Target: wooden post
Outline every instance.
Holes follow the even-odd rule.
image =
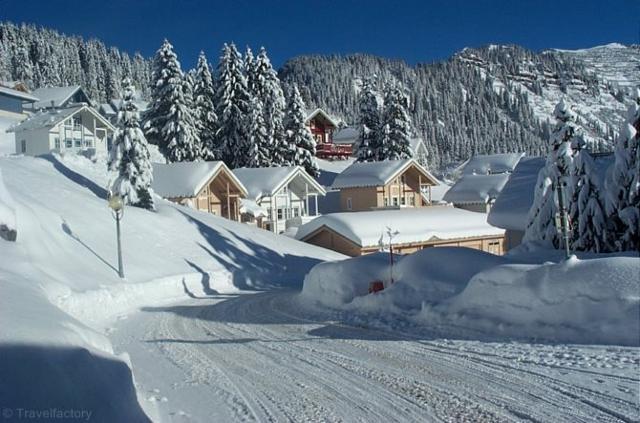
[[[422,178],[420,172],[419,175],[419,183],[418,190],[420,205],[422,202]],[[418,204],[417,202],[416,200],[416,204]]]
[[[305,182],[305,204],[306,208],[305,213],[306,215],[310,215],[309,206],[309,198],[308,200],[309,194],[308,187],[308,183]],[[317,214],[317,211],[316,212]]]
[[[230,190],[229,183],[227,180],[226,188],[226,192],[227,196],[226,201],[227,199],[227,218],[231,220],[230,198]]]

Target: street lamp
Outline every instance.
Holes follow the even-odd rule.
[[[117,238],[118,266],[118,274],[120,278],[124,278],[122,255],[121,241],[120,220],[122,219],[124,212],[124,204],[123,200],[121,196],[117,194],[112,194],[109,196],[108,203],[109,207],[112,211],[112,213],[116,222]]]

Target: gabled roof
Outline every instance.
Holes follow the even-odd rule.
[[[247,196],[247,191],[244,186],[226,166],[223,161],[203,161],[199,162],[180,162],[165,164],[157,163],[153,163],[153,179],[152,188],[156,193],[165,198],[194,197],[200,192],[207,182],[219,172],[225,170],[233,181],[237,186],[243,195]]]
[[[101,112],[102,113],[108,116],[113,116],[117,115],[116,111],[113,108],[110,103],[102,103],[101,105],[100,103],[99,109]]]
[[[388,227],[399,233],[394,238],[394,244],[402,244],[422,242],[437,239],[441,240],[493,235],[499,236],[505,232],[503,230],[493,227],[486,222],[486,215],[446,206],[432,206],[414,209],[388,210],[336,213],[322,215],[303,225],[299,228],[295,238],[305,240],[321,229],[326,228],[339,234],[361,247],[375,247]]]
[[[439,184],[437,179],[413,159],[406,159],[402,160],[389,160],[374,162],[357,162],[351,165],[336,177],[331,188],[338,189],[347,188],[384,186],[411,166],[415,166],[423,175],[435,185]]]
[[[487,219],[490,224],[500,228],[521,231],[525,231],[529,211],[534,201],[535,188],[539,172],[545,165],[546,161],[545,157],[525,157],[519,162],[499,195],[490,211]],[[594,155],[595,172],[600,182],[604,182],[606,171],[614,159],[613,153]]]
[[[11,97],[19,99],[26,102],[35,102],[39,101],[39,98],[35,96],[25,92],[16,90],[15,89],[0,85],[0,94]]]
[[[325,117],[334,127],[338,127],[338,122],[326,112],[322,109],[321,108],[317,108],[310,113],[309,113],[305,119],[305,123],[312,119],[317,115],[319,114]]]
[[[94,109],[86,105],[80,105],[66,108],[42,110],[32,115],[7,131],[8,132],[16,132],[30,130],[53,127],[64,120],[82,111],[86,111],[90,113],[98,120],[111,130],[116,130],[110,122],[109,122]]]
[[[411,151],[415,154],[417,149],[422,145],[422,146],[426,148],[425,144],[423,139],[419,137],[409,139]]]
[[[443,201],[455,204],[472,204],[481,203],[485,204],[491,202],[496,199],[507,182],[510,176],[509,172],[499,174],[479,174],[463,175],[443,196]]]
[[[88,99],[88,97],[80,85],[73,86],[39,88],[33,91],[33,95],[40,99],[33,106],[35,109],[52,107],[52,101],[53,103],[53,107],[63,107],[69,99],[79,91],[82,91]]]
[[[346,127],[339,130],[334,133],[332,137],[334,144],[352,144],[356,142],[359,134],[358,128],[351,126],[350,127]]]
[[[513,171],[520,160],[524,155],[524,153],[506,153],[502,154],[482,155],[477,155],[468,160],[463,169],[463,174],[486,174],[509,173]]]
[[[274,195],[284,186],[288,184],[293,180],[298,177],[302,178],[309,185],[311,189],[320,194],[325,196],[325,189],[317,182],[302,168],[298,166],[290,167],[245,168],[234,169],[233,173],[244,185],[247,189],[249,198],[258,202],[261,198]]]

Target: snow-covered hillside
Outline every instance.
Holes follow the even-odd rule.
[[[128,207],[122,222],[125,280],[120,280],[117,275],[115,224],[106,203],[106,167],[103,161],[94,162],[81,156],[31,158],[14,156],[0,158],[0,168],[7,191],[11,195],[17,224],[17,242],[0,241],[0,319],[3,329],[0,334],[0,380],[12,389],[11,395],[2,392],[3,405],[15,407],[37,404],[93,410],[96,421],[139,421],[145,418],[137,403],[126,356],[116,357],[104,331],[108,321],[137,307],[162,304],[166,301],[212,294],[300,285],[305,273],[318,261],[342,258],[338,254],[289,239],[255,228],[157,199],[157,212]],[[42,379],[40,372],[57,374],[42,381],[40,390],[30,389],[33,379]]]

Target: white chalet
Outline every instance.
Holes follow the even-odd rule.
[[[280,233],[292,226],[298,226],[310,217],[318,215],[318,196],[324,196],[326,193],[323,187],[317,182],[302,167],[241,168],[232,170],[234,174],[248,190],[248,198],[241,201],[242,221],[253,224],[276,233]]]
[[[77,152],[83,150],[93,150],[99,152],[107,152],[115,128],[94,109],[85,104],[64,108],[56,108],[38,111],[7,131],[15,134],[16,153],[32,156],[46,154],[53,151],[62,152]]]
[[[93,105],[92,104],[91,100],[81,86],[78,85],[74,86],[38,88],[31,93],[36,97],[39,99],[27,107],[34,111],[37,110],[55,108],[65,108],[72,105],[83,104]]]

